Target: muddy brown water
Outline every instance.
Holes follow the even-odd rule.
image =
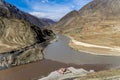
[[[12,68],[0,71],[0,80],[33,80],[47,75],[52,71],[56,70],[62,67],[68,67],[72,66],[76,68],[83,68],[88,70],[93,69],[97,71],[102,70],[113,68],[118,68],[120,64],[120,56],[98,56],[86,53],[80,52],[78,52],[72,49],[68,46],[69,38],[68,38],[64,36],[59,34],[59,37],[58,41],[51,44],[47,47],[45,48],[44,52],[45,60],[36,62],[34,63],[27,64]]]
[[[108,69],[107,67],[111,65],[105,65],[89,64],[82,65],[68,64],[59,62],[48,60],[42,60],[44,61],[39,61],[37,62],[24,65],[8,69],[0,71],[0,80],[35,80],[41,78],[42,76],[46,76],[51,72],[60,68],[64,67],[64,68],[72,66],[76,68],[83,68],[88,70],[93,69],[97,70],[95,71]]]

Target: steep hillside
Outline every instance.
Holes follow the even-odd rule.
[[[73,16],[69,16],[69,19],[65,17],[59,22],[55,25],[55,29],[59,29],[59,31],[74,38],[76,40],[81,41],[87,43],[98,45],[108,46],[113,47],[120,47],[120,41],[119,43],[120,37],[120,22],[119,24],[120,18],[120,0],[94,0],[88,4],[81,9],[77,12],[78,14]],[[63,21],[67,19],[68,19],[65,23]],[[59,24],[64,23],[62,26]],[[71,17],[72,19],[74,17],[74,18],[71,22]],[[65,16],[72,14],[70,13]],[[67,23],[69,24],[66,24]]]
[[[43,29],[42,29],[28,21],[25,19],[29,19],[31,15],[24,17],[22,16],[24,16],[23,12],[20,11],[15,7],[7,3],[0,0],[0,33],[0,69],[8,68],[9,67],[18,65],[23,64],[29,63],[35,61],[43,59],[42,49],[43,51],[43,49],[49,42],[51,40],[54,38],[54,34],[51,30]],[[15,10],[13,9],[16,9],[16,12],[12,12]],[[19,11],[21,14],[22,15],[17,15],[19,14]],[[6,6],[3,6],[7,4],[7,8]],[[11,11],[12,9],[13,11]],[[36,17],[35,19],[37,19]],[[11,9],[8,9],[9,8]]]
[[[76,19],[79,14],[78,12],[74,10],[75,11],[72,11],[66,15],[61,19],[59,19],[61,20],[56,23],[58,24],[55,24],[55,26],[53,28],[54,31],[57,32],[55,31],[60,32],[58,31],[63,32],[65,32],[63,31],[67,29],[68,30],[72,28],[71,26],[67,26]]]
[[[52,23],[52,19],[50,23],[50,19],[40,19],[27,13],[20,10],[13,5],[12,5],[8,3],[3,0],[0,0],[0,9],[1,11],[0,16],[4,16],[10,18],[16,18],[20,19],[25,20],[39,27],[47,26],[51,24],[53,24],[54,20]],[[6,14],[7,14],[7,15],[6,16]]]

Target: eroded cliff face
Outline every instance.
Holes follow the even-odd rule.
[[[42,28],[40,28],[34,24],[25,19],[22,18],[24,17],[18,16],[20,17],[16,17],[16,13],[14,16],[14,13],[10,11],[5,7],[4,6],[0,6],[0,38],[0,69],[2,69],[14,66],[28,63],[36,61],[41,60],[44,58],[42,53],[43,49],[49,42],[51,40],[55,38],[54,33],[50,30]],[[0,5],[8,4],[7,3],[0,1]],[[26,17],[24,18],[29,18],[27,17]],[[17,11],[17,8],[16,9]]]

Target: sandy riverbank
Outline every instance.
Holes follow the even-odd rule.
[[[78,41],[73,38],[74,37],[68,36],[71,40],[70,41],[69,46],[74,49],[78,51],[80,51],[92,54],[97,55],[101,55],[114,56],[120,56],[120,47],[112,46],[114,47],[103,46],[91,44]]]

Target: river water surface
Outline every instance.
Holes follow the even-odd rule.
[[[82,64],[109,64],[117,67],[118,66],[120,65],[120,56],[109,56],[99,55],[95,55],[87,53],[81,52],[76,51],[69,47],[68,44],[70,39],[60,34],[58,35],[59,37],[58,41],[55,42],[49,45],[48,46],[44,51],[45,53],[45,58],[48,59],[49,59],[62,62],[67,63]]]
[[[36,62],[34,63],[24,65],[8,69],[0,71],[0,80],[33,80],[35,78],[39,78],[39,77],[48,75],[50,72],[62,67],[67,67],[72,66],[76,68],[83,68],[88,70],[92,69],[97,70],[102,70],[112,68],[118,68],[120,65],[120,56],[99,56],[86,53],[82,52],[78,52],[69,47],[68,44],[70,39],[60,34],[58,35],[59,39],[57,41],[52,43],[47,46],[44,51],[45,60]]]

